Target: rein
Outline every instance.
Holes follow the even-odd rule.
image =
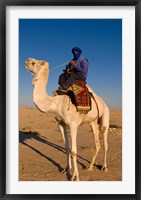
[[[50,69],[50,71],[52,71],[65,65],[69,63],[71,61],[68,61],[64,63]]]

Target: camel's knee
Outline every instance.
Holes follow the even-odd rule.
[[[99,142],[96,142],[95,147],[94,149],[98,152],[100,150],[101,146]]]
[[[74,151],[71,151],[71,156],[74,157],[78,154]]]
[[[107,139],[108,133],[108,127],[105,126],[101,128],[103,135],[104,138]]]
[[[96,146],[96,151],[99,151],[101,146],[102,145],[98,144]]]
[[[104,148],[105,153],[108,149],[108,147],[107,143],[104,147]]]
[[[106,126],[102,126],[101,129],[103,133],[103,134],[107,132],[107,127]]]

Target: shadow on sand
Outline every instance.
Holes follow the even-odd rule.
[[[40,155],[45,158],[49,161],[55,166],[57,167],[59,172],[63,171],[63,169],[59,164],[49,157],[40,152],[39,150],[30,145],[25,142],[30,139],[34,139],[38,141],[48,145],[64,153],[65,153],[65,149],[64,148],[59,146],[47,141],[47,140],[43,138],[38,134],[30,132],[19,131],[19,142],[28,147]]]
[[[57,150],[62,152],[62,153],[66,154],[66,152],[65,148],[62,147],[58,145],[48,141],[46,138],[41,136],[37,133],[31,132],[19,131],[19,142],[24,145],[28,147],[37,153],[41,156],[45,158],[55,166],[57,167],[59,172],[61,172],[65,169],[62,168],[60,164],[59,164],[51,158],[45,155],[44,154],[34,147],[26,143],[27,140],[34,139],[51,147]],[[84,158],[80,157],[82,156],[77,155],[78,157],[79,158],[89,163],[90,163],[89,161]],[[82,163],[79,161],[77,161],[82,167],[84,169],[87,167]],[[71,176],[69,175],[67,175],[67,179],[70,180]]]

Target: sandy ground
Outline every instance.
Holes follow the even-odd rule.
[[[66,181],[70,180],[71,176],[61,173],[66,165],[66,155],[62,138],[60,131],[56,122],[54,118],[42,113],[36,109],[30,108],[20,108],[19,111],[19,181]],[[122,181],[122,112],[119,110],[110,110],[110,126],[108,134],[108,147],[109,145],[107,161],[108,165],[108,172],[103,172],[100,170],[103,162],[103,140],[101,132],[100,135],[100,139],[101,147],[100,151],[96,160],[96,164],[91,172],[86,171],[85,169],[90,162],[93,154],[93,149],[94,145],[93,136],[90,126],[87,123],[80,126],[78,130],[78,167],[81,181]]]

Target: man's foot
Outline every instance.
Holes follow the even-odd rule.
[[[58,95],[59,94],[55,91],[57,90],[52,91],[52,92],[54,96]]]
[[[67,91],[73,91],[72,87],[70,86],[71,87],[67,88]]]
[[[59,95],[63,95],[68,94],[69,91],[72,91],[73,93],[73,90],[71,86],[70,87],[66,89],[62,89],[60,86],[57,90],[51,92],[54,94],[54,96]]]
[[[52,92],[55,96],[58,95],[67,95],[68,91],[63,89],[58,89]]]

